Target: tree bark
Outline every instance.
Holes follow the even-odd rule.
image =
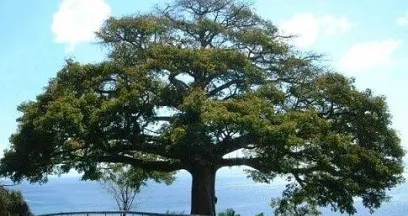
[[[215,186],[216,168],[212,166],[208,165],[204,163],[197,163],[189,170],[192,176],[191,202],[191,214],[202,215],[215,216],[215,199],[216,201],[215,192]]]

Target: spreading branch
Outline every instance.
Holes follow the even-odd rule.
[[[186,164],[181,162],[173,161],[151,161],[138,159],[123,155],[112,155],[108,156],[99,156],[96,161],[107,163],[119,163],[128,164],[136,168],[140,168],[145,170],[154,171],[167,172],[171,172],[183,169],[186,169]]]
[[[218,146],[217,151],[220,155],[224,155],[237,150],[242,149],[248,149],[252,148],[250,147],[253,143],[253,137],[252,137],[248,135],[244,135],[236,138],[230,139],[227,138],[220,142]]]
[[[261,160],[260,158],[230,158],[228,159],[222,159],[219,164],[219,167],[224,167],[243,166],[248,166],[262,172],[267,173],[273,171],[277,171],[277,167],[274,167],[270,165],[264,165]]]
[[[217,94],[225,89],[229,88],[230,87],[235,84],[236,85],[243,83],[243,81],[238,79],[234,79],[221,85],[215,88],[208,93],[208,94],[210,97],[213,96],[217,95]]]

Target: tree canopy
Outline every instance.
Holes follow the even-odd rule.
[[[391,117],[384,97],[375,95],[369,89],[362,91],[355,87],[354,80],[332,70],[323,64],[318,54],[300,51],[290,44],[290,36],[281,35],[273,23],[257,15],[249,3],[228,0],[176,0],[166,6],[160,7],[150,13],[109,19],[97,34],[101,44],[109,49],[108,59],[98,64],[82,64],[68,59],[65,65],[34,100],[21,104],[17,109],[23,113],[18,120],[18,129],[10,138],[11,145],[1,161],[0,173],[15,180],[44,181],[49,174],[67,172],[73,168],[83,173],[85,179],[97,179],[100,175],[100,166],[107,163],[119,163],[150,171],[171,172],[184,169],[193,174],[191,213],[215,215],[214,197],[215,174],[218,168],[245,165],[251,167],[250,175],[257,181],[270,182],[277,176],[287,176],[288,184],[281,198],[277,214],[287,206],[307,203],[319,206],[329,206],[341,212],[355,213],[353,198],[361,197],[366,208],[374,209],[387,199],[386,191],[402,182],[404,152],[396,132],[391,127]],[[226,158],[222,156],[237,150],[243,151],[242,158]]]

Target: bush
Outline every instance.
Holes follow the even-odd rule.
[[[231,209],[227,209],[223,212],[218,213],[218,216],[240,216],[240,214],[236,213],[235,210]],[[264,216],[264,213],[260,213],[258,214],[254,216]]]
[[[8,190],[3,187],[0,187],[0,215],[5,216],[31,216],[33,215],[30,210],[21,193],[21,192],[13,190]]]
[[[227,209],[223,212],[221,212],[217,215],[220,216],[240,216],[240,215],[236,213],[233,209]]]

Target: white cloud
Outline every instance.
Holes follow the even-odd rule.
[[[288,20],[281,21],[279,28],[282,34],[291,35],[295,35],[296,37],[294,42],[298,46],[302,48],[309,46],[315,42],[319,33],[319,26],[317,18],[313,14],[309,13],[302,14],[298,14],[294,16]]]
[[[57,43],[62,43],[66,44],[69,51],[73,51],[76,45],[93,40],[95,36],[94,34],[101,26],[106,19],[110,16],[111,8],[104,0],[62,0],[58,10],[54,13],[51,28],[54,35],[54,38]]]
[[[339,61],[339,67],[343,70],[352,72],[357,71],[361,71],[369,69],[380,66],[384,66],[388,65],[392,63],[391,57],[395,50],[402,44],[400,40],[387,39],[389,40],[377,41],[373,41],[362,43],[355,45],[348,50]]]
[[[397,18],[396,23],[399,25],[403,26],[407,26],[408,24],[408,11],[406,11],[404,15]]]
[[[324,16],[319,17],[311,13],[302,13],[294,15],[291,19],[281,21],[279,27],[281,34],[288,35],[295,35],[296,37],[294,40],[295,45],[301,48],[306,48],[313,44],[321,34],[326,35],[337,35],[342,34],[350,30],[353,25],[347,18],[343,17],[338,18],[330,15]]]
[[[326,16],[321,19],[321,25],[322,25],[324,29],[324,33],[327,35],[337,35],[342,34],[350,30],[354,25],[345,17],[336,18],[332,16]]]

